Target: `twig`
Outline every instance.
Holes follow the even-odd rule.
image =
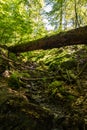
[[[76,77],[78,78],[78,76],[80,76],[84,70],[87,65],[87,63],[85,63],[83,67],[79,73],[78,73]]]
[[[51,76],[53,77],[45,77],[41,78],[43,77],[39,78],[41,77],[35,78],[30,78],[20,77],[20,80],[27,81],[31,81],[44,80],[44,79],[48,80],[52,79],[57,78],[60,80],[61,80],[61,77],[59,76],[55,76],[57,77]]]

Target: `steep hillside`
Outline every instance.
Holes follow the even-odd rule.
[[[87,128],[87,48],[84,46],[75,46],[71,47],[67,47],[58,49],[56,49],[45,51],[36,51],[27,53],[20,54],[22,55],[17,56],[11,53],[8,58],[8,55],[6,51],[2,51],[0,55],[0,130],[56,130],[86,130]]]

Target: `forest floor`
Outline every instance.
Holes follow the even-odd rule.
[[[67,47],[58,49],[54,49],[46,51],[42,51],[38,52],[39,51],[32,52],[15,57],[15,55],[11,54],[10,57],[5,57],[7,56],[1,54],[0,67],[0,74],[1,72],[0,79],[0,130],[56,130],[86,130],[87,128],[87,51],[86,47],[82,46],[83,47],[78,47],[74,46],[76,47]]]

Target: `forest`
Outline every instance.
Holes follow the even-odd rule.
[[[87,17],[87,0],[0,0],[0,130],[87,130]]]

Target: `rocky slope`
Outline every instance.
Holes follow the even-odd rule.
[[[69,54],[69,50],[68,52],[66,48],[66,53],[64,53],[64,50],[55,50],[55,55],[53,60],[50,55],[52,54],[53,56],[54,51],[48,52],[47,57],[43,53],[39,55],[38,56],[37,60],[36,60],[34,56],[31,58],[37,61],[30,61],[29,60],[25,61],[26,59],[20,56],[18,59],[13,58],[14,62],[11,58],[10,60],[5,58],[1,54],[2,60],[0,60],[0,69],[1,67],[0,74],[0,126],[0,130],[55,130],[86,130],[87,128],[87,76],[87,72],[86,70],[87,66],[86,61],[86,56],[87,54],[86,49],[80,49],[72,54]],[[10,70],[7,69],[9,64]],[[58,53],[61,54],[57,57]],[[13,57],[12,54],[11,57]]]

